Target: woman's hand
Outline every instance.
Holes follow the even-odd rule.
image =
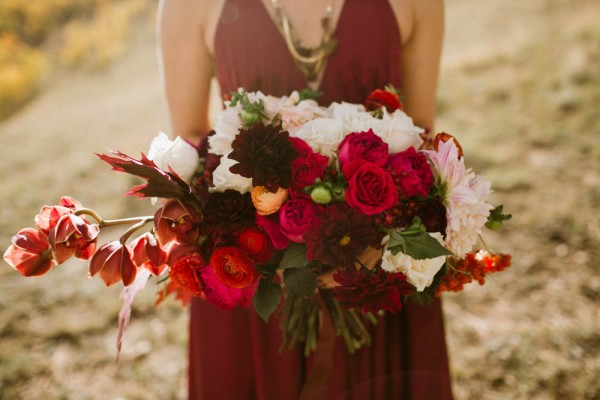
[[[383,253],[382,249],[378,249],[370,246],[365,249],[365,250],[358,258],[358,262],[355,263],[355,267],[358,269],[363,266],[370,270],[372,270],[377,264],[381,258]],[[334,270],[327,272],[321,274],[317,276],[318,287],[330,289],[340,285],[333,278]]]

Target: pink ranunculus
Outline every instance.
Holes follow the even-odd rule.
[[[49,206],[43,206],[39,213],[35,217],[35,222],[39,230],[48,235],[51,229],[52,230],[60,218],[65,214],[70,213],[83,207],[77,200],[67,196],[63,196],[59,201],[59,205]]]
[[[52,258],[51,247],[46,236],[43,232],[30,228],[24,228],[17,233],[12,239],[12,244],[8,248],[4,254],[4,260],[12,267],[18,271],[25,277],[44,275],[52,267],[56,265],[56,261]]]
[[[342,168],[349,162],[353,160],[362,160],[373,163],[378,166],[383,167],[387,162],[389,152],[387,143],[386,143],[370,129],[368,131],[351,133],[344,139],[340,145],[338,152],[339,161]]]
[[[298,243],[304,243],[305,241],[302,236],[308,230],[316,216],[316,205],[309,199],[302,197],[297,197],[297,198],[287,201],[280,210],[279,215],[279,223],[281,232],[292,241]]]
[[[398,203],[398,192],[390,172],[377,165],[370,163],[365,163],[356,169],[348,183],[348,187],[346,191],[346,201],[348,205],[367,215],[373,215],[378,214],[394,206]]]
[[[210,265],[199,270],[199,275],[203,285],[203,292],[206,300],[218,307],[225,309],[231,309],[238,306],[246,308],[250,306],[255,292],[258,286],[258,280],[250,285],[243,288],[232,288],[221,282],[217,277],[213,268]]]
[[[417,196],[422,196],[424,197],[428,195],[434,182],[432,171],[425,154],[416,151],[413,147],[409,147],[407,150],[394,154],[389,157],[389,168],[393,171],[394,179],[401,197],[407,198]]]
[[[89,259],[92,255],[96,247],[97,239],[99,232],[99,228],[97,224],[90,224],[81,217],[71,213],[67,213],[62,215],[48,235],[48,239],[52,247],[56,261],[61,264],[73,256],[85,260]]]
[[[137,238],[128,245],[132,254],[132,259],[135,265],[139,267],[143,267],[150,271],[153,275],[157,276],[162,274],[166,268],[167,254],[153,234],[147,231],[146,233]]]
[[[275,248],[279,250],[286,248],[291,242],[289,238],[282,233],[280,228],[279,221],[279,214],[278,213],[265,216],[261,216],[257,214],[255,219],[256,225],[262,228],[269,236]]]
[[[136,277],[137,269],[132,260],[132,255],[129,249],[118,240],[116,240],[105,244],[92,256],[89,267],[89,275],[92,277],[98,273],[107,286],[111,286],[122,279],[124,286],[128,286],[134,282]]]

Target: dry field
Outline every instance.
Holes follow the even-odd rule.
[[[444,299],[455,396],[461,399],[600,399],[600,275],[597,261],[600,257],[600,37],[600,4],[595,0],[505,0],[501,2],[447,0],[447,35],[440,91],[438,127],[461,138],[468,163],[495,182],[495,203],[503,203],[514,218],[500,234],[488,235],[493,248],[513,252],[514,264],[508,271],[489,278],[485,287],[474,286],[459,294],[446,294]],[[186,392],[187,313],[172,303],[153,309],[151,289],[137,299],[120,363],[114,363],[119,288],[106,289],[99,279],[87,280],[85,264],[74,262],[56,268],[43,278],[27,280],[4,264],[0,265],[0,399],[184,399]],[[151,212],[148,204],[120,196],[132,181],[109,170],[93,153],[113,148],[133,154],[145,149],[158,130],[168,130],[157,67],[151,27],[138,28],[130,53],[106,71],[94,73],[59,72],[32,103],[0,125],[0,175],[2,186],[0,201],[0,247],[4,249],[19,228],[33,225],[33,217],[43,203],[55,203],[62,194],[70,194],[109,218]]]

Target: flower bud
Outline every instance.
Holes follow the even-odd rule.
[[[243,108],[240,112],[240,117],[244,126],[251,126],[255,124],[256,123],[261,121],[261,117],[260,113],[256,112],[248,111],[244,109]]]
[[[310,193],[310,197],[315,203],[325,205],[330,203],[333,199],[333,195],[331,191],[327,186],[323,185],[317,185],[313,187]]]

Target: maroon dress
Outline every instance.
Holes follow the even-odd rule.
[[[221,310],[205,302],[194,300],[192,304],[190,330],[189,397],[194,400],[294,400],[300,398],[302,392],[319,380],[316,364],[312,372],[313,360],[304,358],[299,349],[280,354],[278,350],[281,340],[278,315],[274,315],[266,325],[252,309]],[[344,342],[338,338],[332,346],[320,349],[330,372],[321,395],[312,395],[311,400],[330,399],[348,400],[393,399],[443,400],[452,399],[441,304],[437,301],[427,307],[408,302],[401,312],[384,316],[377,325],[369,327],[373,340],[372,345],[352,355],[348,354]],[[334,101],[361,102],[374,89],[390,84],[401,88],[401,47],[400,32],[388,0],[345,0],[336,30],[337,49],[328,61],[320,88],[325,94],[319,101],[325,106]],[[216,74],[224,95],[241,87],[249,91],[259,90],[267,94],[279,96],[307,86],[304,76],[294,63],[283,39],[260,0],[227,0],[222,12],[215,39],[215,56]]]

